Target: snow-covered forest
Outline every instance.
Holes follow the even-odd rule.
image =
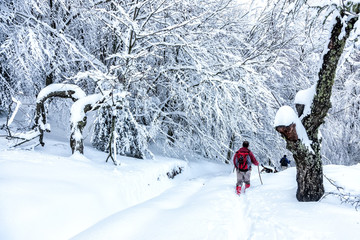
[[[278,108],[283,105],[293,106],[296,93],[315,84],[323,51],[326,47],[333,20],[338,11],[335,4],[343,1],[333,1],[335,5],[326,5],[329,1],[258,1],[213,0],[205,1],[152,1],[148,0],[120,1],[67,0],[29,1],[15,0],[0,2],[0,62],[1,114],[10,118],[19,101],[21,116],[17,129],[9,127],[12,132],[27,131],[38,125],[35,121],[37,97],[42,89],[54,83],[75,84],[83,90],[86,95],[102,94],[102,101],[91,107],[93,117],[86,122],[91,128],[87,134],[95,148],[108,152],[112,147],[118,154],[143,158],[151,157],[150,145],[156,145],[169,155],[183,158],[197,155],[226,162],[244,139],[251,141],[252,148],[262,159],[273,162],[284,154],[284,142],[274,128],[273,122]],[[321,151],[323,162],[348,165],[359,162],[359,107],[358,54],[356,30],[347,43],[339,64],[332,96],[332,107],[321,128],[322,144]],[[73,101],[63,97],[51,97],[44,104],[47,122],[59,125],[71,137],[70,111]]]
[[[360,40],[360,0],[42,0],[1,0],[0,8],[0,239],[222,239],[354,239],[359,235],[360,177]],[[250,142],[250,148],[263,168],[262,174],[255,166],[251,178],[251,188],[241,195],[240,201],[234,191],[236,175],[233,169],[233,156],[245,141]],[[274,174],[265,172],[281,170],[279,159],[286,154],[291,161],[290,168]],[[237,222],[244,223],[239,228],[241,235],[237,230]]]

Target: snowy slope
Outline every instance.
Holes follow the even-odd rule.
[[[65,143],[48,141],[44,149],[40,148],[36,151],[14,151],[0,150],[0,239],[67,239],[113,213],[151,198],[173,185],[172,181],[167,177],[166,173],[171,171],[175,167],[181,167],[186,168],[186,162],[178,160],[158,159],[150,161],[121,158],[122,166],[116,167],[111,163],[103,163],[107,155],[90,149],[86,149],[87,154],[91,156],[91,160],[80,156],[67,157],[69,148]]]
[[[338,200],[331,198],[326,199],[319,203],[301,203],[297,202],[294,195],[296,191],[295,174],[295,169],[293,168],[277,174],[262,174],[265,184],[261,186],[256,173],[252,177],[252,188],[239,198],[233,193],[233,187],[235,176],[231,174],[226,174],[184,182],[181,186],[169,190],[154,199],[117,213],[106,219],[74,238],[79,239],[187,239],[307,239],[358,239],[360,232],[360,213],[355,211],[352,207],[339,204]],[[329,166],[325,168],[328,175],[335,177],[342,175],[350,171],[348,167]],[[343,184],[352,183],[355,178],[359,180],[360,166],[356,166],[349,179],[340,181]],[[326,188],[332,188],[328,184]],[[360,189],[357,185],[358,194]]]
[[[235,175],[229,165],[193,160],[188,162],[156,156],[155,160],[141,160],[121,157],[121,167],[116,167],[109,163],[104,163],[105,155],[88,147],[84,150],[86,158],[79,156],[70,156],[68,144],[56,141],[48,141],[45,148],[37,148],[33,151],[17,150],[0,150],[0,240],[33,239],[144,239],[180,239],[185,240],[198,239],[358,239],[360,232],[360,214],[352,206],[340,203],[338,199],[330,196],[318,203],[300,203],[295,200],[296,185],[294,168],[275,174],[262,174],[264,185],[261,185],[256,168],[252,175],[252,187],[238,198],[234,193]],[[325,174],[353,193],[360,194],[360,165],[350,167],[340,166],[325,166]],[[166,173],[177,167],[183,167],[183,173],[170,180]],[[325,180],[326,191],[335,189]]]

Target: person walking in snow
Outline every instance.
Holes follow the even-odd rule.
[[[233,160],[234,165],[236,169],[237,175],[236,192],[239,196],[240,195],[243,183],[245,183],[245,190],[250,187],[251,165],[252,164],[258,166],[259,164],[252,152],[248,149],[249,145],[249,141],[244,141],[242,147],[235,154]]]
[[[287,169],[288,168],[288,164],[290,164],[290,162],[287,158],[285,154],[280,160],[281,168],[283,170]]]

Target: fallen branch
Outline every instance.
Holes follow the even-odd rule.
[[[40,134],[39,132],[35,130],[33,130],[23,133],[12,133],[10,130],[9,135],[5,136],[6,139],[10,141],[10,140],[14,140],[14,141],[18,140],[18,141],[15,145],[11,146],[10,147],[10,148],[14,148],[19,146],[32,140],[40,136]]]
[[[327,196],[332,195],[339,198],[342,204],[343,203],[349,204],[353,206],[354,206],[357,211],[360,206],[360,195],[354,195],[350,193],[346,192],[344,192],[344,188],[336,184],[336,183],[334,180],[330,179],[325,175],[323,176],[334,186],[335,186],[338,192],[325,192],[325,193],[321,199],[318,201],[320,201],[326,197]]]
[[[20,138],[16,137],[11,137],[13,138],[20,139],[25,140],[21,142],[14,145],[15,146],[10,146],[10,148],[14,148],[19,146],[36,138],[40,136],[40,135],[41,134],[37,135],[29,139]],[[40,145],[40,143],[36,145],[35,146],[35,147],[39,145]]]

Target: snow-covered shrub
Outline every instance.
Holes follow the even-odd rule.
[[[102,105],[98,111],[98,115],[95,121],[94,131],[92,139],[92,145],[99,150],[107,152],[112,151],[117,154],[139,158],[144,158],[149,156],[149,152],[147,148],[147,138],[145,129],[135,121],[129,108],[129,103],[126,97],[118,95],[114,95],[111,101],[107,101],[107,103]],[[115,150],[110,149],[115,147]]]

